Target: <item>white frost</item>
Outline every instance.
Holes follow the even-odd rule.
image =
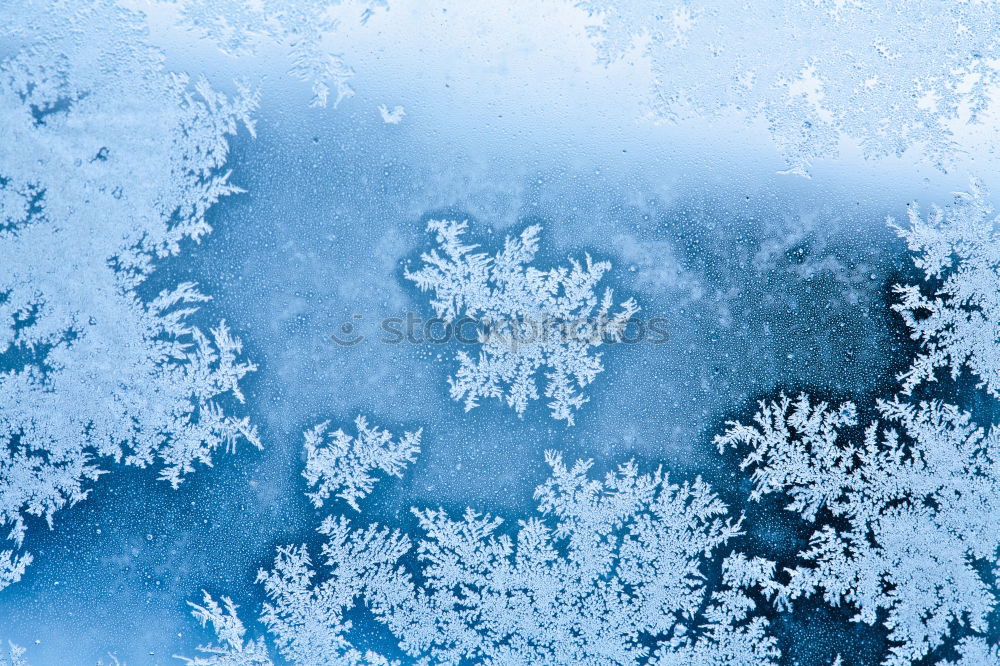
[[[528,226],[517,238],[506,238],[502,250],[493,256],[474,251],[478,246],[461,243],[468,223],[444,220],[429,221],[427,231],[435,233],[439,248],[420,255],[424,265],[418,270],[404,275],[422,290],[434,292],[431,304],[438,316],[455,328],[456,337],[472,338],[474,329],[479,345],[478,359],[463,351],[458,351],[459,369],[449,380],[451,398],[463,401],[466,411],[475,408],[484,397],[503,400],[521,416],[530,401],[540,398],[535,374],[544,367],[546,380],[544,392],[552,418],[574,424],[574,413],[589,399],[582,392],[603,370],[602,355],[590,351],[606,343],[621,340],[628,322],[640,308],[631,298],[618,306],[616,312],[610,287],[598,297],[597,284],[611,267],[609,261],[594,262],[587,254],[583,264],[571,258],[568,265],[543,270],[530,265],[538,251],[540,226]]]
[[[997,218],[984,189],[974,181],[970,192],[957,194],[953,205],[944,210],[936,206],[926,219],[921,219],[915,205],[909,209],[909,227],[895,227],[914,254],[914,264],[924,272],[929,288],[916,285],[896,285],[895,291],[901,301],[891,306],[904,317],[913,339],[920,342],[922,349],[908,370],[899,377],[906,395],[924,381],[934,381],[937,368],[946,368],[954,380],[967,368],[979,379],[979,385],[994,397],[1000,398],[1000,235],[997,231]]]
[[[245,640],[246,629],[237,614],[237,606],[227,597],[223,596],[221,605],[211,597],[208,592],[203,592],[203,606],[189,601],[193,614],[203,627],[211,624],[219,643],[199,646],[197,650],[205,655],[188,658],[181,656],[177,657],[190,666],[272,666],[273,663],[269,656],[263,639]]]
[[[222,321],[206,333],[192,322],[197,305],[209,299],[188,282],[166,289],[151,299],[138,296],[160,259],[179,253],[184,239],[198,240],[211,230],[204,215],[219,198],[238,191],[222,170],[228,156],[228,139],[242,123],[251,133],[256,97],[243,88],[233,100],[213,90],[204,80],[194,82],[164,69],[161,55],[147,43],[144,18],[109,3],[17,3],[5,9],[4,26],[24,46],[0,63],[0,397],[0,520],[20,546],[29,516],[43,517],[51,524],[56,511],[85,497],[107,463],[118,461],[142,467],[158,466],[161,477],[176,487],[197,464],[210,464],[212,453],[244,439],[259,447],[260,441],[249,419],[230,416],[232,403],[244,400],[238,383],[255,366],[239,359],[242,345]],[[4,558],[5,583],[16,579],[30,558]]]
[[[715,3],[698,0],[583,0],[580,4],[598,20],[591,33],[602,58],[609,60],[643,51],[649,58],[655,80],[650,107],[658,117],[670,119],[711,116],[732,110],[745,114],[748,122],[763,120],[793,173],[806,174],[815,157],[836,155],[843,135],[857,142],[867,157],[898,156],[913,146],[942,169],[956,152],[952,131],[957,125],[978,123],[1000,78],[1000,19],[992,2],[941,3],[934,0],[884,0],[880,2],[779,0],[775,2]]]
[[[848,402],[835,409],[822,402],[814,405],[804,395],[794,401],[784,396],[773,402],[762,402],[751,426],[730,422],[728,431],[715,439],[720,449],[736,447],[744,454],[742,468],[752,470],[755,500],[769,493],[784,493],[789,499],[786,508],[819,525],[812,535],[809,548],[798,555],[804,563],[786,571],[788,581],[776,588],[778,605],[787,608],[796,598],[823,590],[824,599],[833,606],[846,603],[858,609],[854,621],[873,624],[884,619],[892,646],[885,665],[902,666],[921,659],[951,637],[954,627],[964,625],[979,633],[987,630],[987,619],[996,603],[991,582],[980,569],[994,566],[1000,539],[1000,432],[979,429],[966,412],[939,402],[915,405],[896,399],[877,403],[882,423],[874,422],[860,432],[856,408]]]
[[[328,537],[320,566],[314,565],[305,546],[280,548],[273,570],[259,573],[270,600],[262,616],[284,657],[296,664],[352,664],[385,663],[385,656],[359,651],[351,642],[352,623],[346,615],[361,603],[398,639],[400,648],[418,663],[551,664],[708,664],[731,663],[775,664],[779,653],[749,593],[753,587],[772,595],[774,563],[735,555],[726,559],[721,589],[708,594],[704,570],[707,558],[740,532],[740,522],[727,517],[729,511],[702,480],[676,485],[660,470],[644,475],[630,462],[600,480],[589,477],[591,463],[581,461],[568,468],[557,454],[546,456],[553,475],[535,491],[540,515],[520,521],[514,531],[501,530],[503,520],[469,510],[457,521],[440,509],[413,510],[425,534],[416,547],[417,578],[412,578],[402,564],[412,547],[409,537],[377,526],[354,530],[344,518],[327,518],[320,531]]]
[[[371,473],[379,469],[387,475],[401,477],[406,467],[414,462],[419,451],[422,429],[405,433],[401,439],[393,440],[393,434],[375,426],[369,427],[366,419],[360,415],[355,420],[356,436],[352,437],[340,429],[328,434],[329,421],[324,422],[305,432],[306,465],[303,474],[314,491],[306,493],[316,507],[322,506],[325,499],[333,495],[345,501],[357,511],[361,511],[357,501],[370,494],[377,480]]]
[[[378,107],[383,122],[387,124],[399,124],[406,114],[404,107],[397,105],[390,111],[386,105],[383,104]]]

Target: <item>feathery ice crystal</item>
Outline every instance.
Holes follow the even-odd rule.
[[[610,287],[599,298],[596,286],[612,265],[607,261],[595,262],[586,254],[584,264],[569,258],[569,265],[543,270],[530,265],[538,251],[540,226],[528,226],[517,238],[505,238],[503,250],[494,255],[474,251],[478,246],[461,243],[468,223],[445,220],[429,221],[427,231],[435,233],[439,248],[420,255],[424,265],[416,271],[404,274],[423,291],[433,291],[432,308],[448,325],[463,326],[468,322],[475,326],[480,347],[478,359],[463,351],[458,351],[459,369],[449,380],[451,398],[463,401],[466,411],[474,409],[482,398],[502,399],[521,416],[531,401],[539,399],[536,371],[545,367],[545,392],[552,418],[574,424],[574,413],[589,399],[581,392],[604,370],[601,353],[591,353],[592,348],[620,340],[630,319],[640,309],[632,298],[624,302],[612,313],[614,304]]]
[[[323,505],[324,500],[333,495],[345,501],[356,511],[360,511],[358,501],[370,494],[377,480],[371,473],[379,469],[387,475],[402,477],[405,468],[414,462],[419,451],[422,429],[405,433],[401,439],[393,440],[393,434],[374,426],[369,427],[367,420],[359,415],[354,422],[358,434],[352,438],[341,429],[328,433],[329,421],[324,422],[305,432],[306,465],[303,475],[315,490],[306,494],[317,508]]]
[[[258,435],[247,419],[229,415],[231,404],[244,400],[238,383],[254,366],[238,359],[242,346],[222,321],[206,333],[192,322],[196,304],[209,299],[185,282],[146,300],[138,294],[161,258],[179,253],[183,239],[198,240],[210,231],[205,212],[221,197],[239,191],[221,170],[227,160],[228,139],[242,122],[251,133],[256,97],[243,88],[234,99],[164,69],[161,55],[145,40],[145,19],[110,2],[74,3],[51,0],[41,3],[17,3],[5,8],[4,26],[24,47],[0,62],[0,393],[0,523],[11,528],[10,537],[21,546],[30,516],[44,517],[50,525],[58,509],[83,499],[108,462],[160,467],[160,476],[176,487],[197,463],[210,464],[213,452],[244,439],[259,447]],[[0,553],[0,587],[17,580],[31,557]]]
[[[873,625],[884,611],[892,647],[886,665],[901,666],[919,660],[950,638],[953,625],[968,625],[973,631],[984,632],[996,600],[989,575],[985,578],[980,568],[994,563],[1000,539],[1000,432],[981,430],[964,411],[940,402],[913,404],[896,399],[877,402],[883,423],[873,422],[853,439],[843,431],[858,431],[857,410],[851,402],[834,409],[825,403],[812,404],[805,394],[794,401],[784,396],[773,402],[762,402],[751,426],[735,423],[715,440],[721,450],[734,446],[744,453],[742,468],[752,470],[754,500],[770,493],[782,493],[790,498],[786,508],[817,524],[808,549],[798,554],[804,563],[786,571],[788,581],[773,588],[778,604],[787,609],[796,598],[823,590],[824,599],[833,606],[844,602],[858,609],[854,620]]]
[[[895,227],[913,253],[915,265],[924,272],[926,280],[935,287],[929,295],[917,285],[897,285],[894,290],[901,300],[891,307],[903,316],[913,339],[920,342],[922,349],[908,370],[898,377],[906,395],[922,382],[934,381],[937,368],[946,368],[954,380],[965,368],[979,379],[979,385],[995,398],[1000,398],[1000,234],[996,229],[997,218],[983,187],[975,180],[969,192],[957,194],[953,205],[944,210],[935,206],[927,219],[921,219],[915,205],[909,209],[909,227]]]

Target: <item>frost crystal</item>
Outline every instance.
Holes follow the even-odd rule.
[[[765,665],[778,663],[780,655],[775,638],[767,635],[768,623],[763,617],[750,617],[756,607],[755,603],[744,591],[757,586],[766,593],[773,593],[774,563],[760,558],[749,559],[738,553],[726,558],[723,563],[723,589],[712,593],[711,602],[705,610],[705,634],[694,639],[685,636],[686,632],[679,629],[670,644],[659,649],[653,662],[659,666],[715,666],[745,664]]]
[[[1000,18],[990,2],[939,3],[933,0],[876,2],[786,0],[769,3],[714,3],[685,0],[585,0],[580,4],[600,19],[593,33],[603,58],[614,59],[637,47],[648,54],[655,78],[652,106],[657,115],[671,119],[735,110],[747,114],[748,120],[763,119],[793,172],[805,174],[814,157],[836,154],[841,134],[858,141],[868,157],[899,155],[911,147],[919,147],[942,169],[953,152],[952,126],[959,122],[977,122],[989,101],[992,87],[1000,79],[995,61],[1000,54]]]
[[[143,19],[108,2],[82,4],[56,1],[6,6],[3,26],[24,47],[0,63],[0,313],[0,492],[0,522],[11,527],[11,537],[21,544],[28,516],[44,516],[51,526],[55,511],[86,497],[103,461],[161,467],[161,476],[176,487],[196,463],[208,464],[216,448],[232,448],[240,438],[261,446],[248,419],[228,416],[228,406],[243,399],[238,383],[255,366],[238,360],[242,345],[222,322],[207,334],[190,322],[196,304],[209,299],[185,282],[150,299],[139,292],[161,258],[178,253],[182,239],[198,239],[210,231],[204,214],[220,197],[238,191],[219,170],[227,159],[227,139],[242,122],[252,131],[249,115],[257,101],[245,90],[233,101],[200,82],[164,70],[160,54],[147,45]],[[16,577],[28,560],[4,558],[4,568]]]
[[[424,266],[415,272],[406,271],[404,275],[422,290],[435,293],[430,304],[447,325],[453,326],[460,342],[474,330],[481,349],[477,360],[464,351],[457,352],[460,368],[449,380],[451,398],[464,401],[466,412],[477,406],[481,398],[503,399],[521,416],[531,400],[539,399],[536,374],[540,368],[547,368],[544,393],[553,419],[574,423],[574,414],[588,399],[581,391],[604,370],[600,353],[591,354],[591,348],[621,340],[629,320],[639,309],[634,300],[626,300],[613,315],[612,289],[606,289],[600,299],[596,292],[598,282],[611,267],[609,262],[593,262],[588,254],[583,264],[570,258],[570,266],[541,270],[529,265],[538,250],[539,226],[529,226],[516,238],[505,238],[503,250],[495,255],[473,252],[478,246],[461,244],[467,222],[429,221],[427,231],[435,233],[440,248],[421,255]]]
[[[386,105],[382,104],[378,108],[381,117],[384,123],[389,124],[399,124],[406,114],[404,107],[397,105],[390,111]]]
[[[756,605],[745,590],[758,585],[767,593],[774,564],[737,555],[726,560],[723,588],[708,598],[702,567],[704,560],[740,531],[740,523],[726,518],[728,510],[703,481],[674,485],[662,471],[641,475],[633,462],[623,465],[600,481],[588,477],[589,461],[567,467],[557,455],[549,453],[552,477],[535,491],[541,516],[520,521],[513,536],[499,531],[503,520],[469,510],[457,521],[441,510],[413,510],[426,534],[415,549],[420,576],[413,580],[399,564],[412,547],[409,538],[376,526],[354,531],[345,518],[327,519],[320,531],[329,537],[323,549],[326,573],[320,579],[304,547],[280,548],[274,570],[259,575],[271,600],[262,616],[286,659],[295,663],[385,663],[380,655],[360,653],[348,639],[353,624],[344,617],[361,601],[390,630],[408,656],[437,664],[479,663],[500,664],[776,663],[778,652],[763,619],[750,617]]]
[[[219,641],[217,645],[199,645],[198,650],[206,655],[192,658],[178,657],[188,664],[194,666],[272,666],[263,638],[249,641],[244,640],[246,629],[237,614],[237,606],[227,597],[222,597],[222,606],[207,593],[203,591],[203,606],[189,602],[193,609],[192,613],[203,627],[211,624]]]
[[[289,73],[296,78],[311,85],[313,96],[311,107],[325,107],[334,92],[333,108],[355,93],[348,84],[354,73],[338,54],[332,53],[323,44],[325,38],[336,30],[339,23],[331,10],[341,4],[340,0],[263,0],[256,2],[241,0],[180,0],[176,3],[180,12],[181,23],[217,45],[223,53],[236,57],[255,53],[262,42],[276,44],[287,50],[292,63]],[[361,16],[362,22],[371,16],[373,7],[386,5],[385,0],[370,0]]]
[[[355,419],[356,437],[352,437],[340,429],[327,434],[328,420],[305,432],[306,465],[303,475],[316,490],[306,494],[317,508],[322,506],[325,499],[333,495],[345,501],[356,511],[360,511],[358,501],[370,494],[377,480],[371,473],[378,469],[388,475],[401,477],[407,466],[415,461],[420,449],[421,429],[414,432],[406,432],[401,439],[394,441],[392,433],[370,426],[362,415]]]
[[[895,286],[900,302],[891,306],[903,317],[911,331],[911,337],[921,343],[922,349],[909,370],[898,376],[907,395],[923,381],[934,381],[936,368],[948,368],[953,379],[958,377],[963,367],[969,369],[991,395],[1000,399],[1000,236],[995,229],[997,219],[984,191],[976,182],[970,192],[958,194],[954,205],[945,210],[935,207],[927,220],[921,219],[914,205],[909,212],[909,228],[896,228],[915,255],[914,262],[937,287],[927,296],[917,285]]]
[[[352,530],[346,518],[327,518],[319,530],[329,538],[322,548],[324,563],[330,574],[326,580],[315,582],[316,574],[305,546],[279,548],[273,571],[262,571],[257,575],[271,601],[265,605],[262,620],[272,634],[282,655],[290,662],[303,665],[322,664],[386,666],[399,666],[371,650],[363,653],[351,644],[346,635],[352,630],[353,622],[345,617],[361,598],[375,613],[382,613],[399,604],[399,596],[409,590],[411,583],[398,561],[410,548],[408,539],[398,533],[372,526],[364,530]]]
[[[977,637],[970,637],[959,642],[956,649],[961,656],[957,661],[941,661],[937,666],[1000,666],[1000,649],[996,646],[990,646],[984,639]]]
[[[0,653],[0,666],[30,666],[24,657],[25,649],[13,643],[8,642],[8,650],[4,653]]]
[[[825,403],[813,405],[804,395],[794,402],[783,395],[778,401],[761,404],[752,427],[731,422],[728,432],[716,438],[720,450],[731,446],[747,449],[742,466],[753,470],[754,498],[777,491],[791,497],[786,508],[822,525],[811,536],[810,548],[799,555],[807,563],[787,570],[788,582],[775,588],[779,604],[785,606],[798,597],[824,589],[824,599],[833,606],[845,602],[859,610],[853,620],[873,624],[883,617],[893,646],[885,664],[910,664],[945,642],[956,626],[966,625],[978,633],[987,630],[987,618],[996,603],[989,575],[984,578],[983,567],[993,566],[1000,541],[1000,460],[997,456],[1000,435],[977,428],[968,414],[944,403],[920,403],[919,407],[897,400],[878,402],[878,409],[887,426],[869,425],[859,443],[841,442],[841,430],[857,426],[857,412],[850,402],[834,410]]]
[[[33,556],[27,553],[20,555],[16,555],[13,551],[8,550],[0,552],[0,590],[10,585],[19,581],[23,575],[27,567],[33,560]]]

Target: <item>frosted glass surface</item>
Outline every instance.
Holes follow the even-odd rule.
[[[1000,665],[997,611],[1000,517],[1000,248],[995,208],[999,169],[1000,14],[995,2],[797,2],[302,0],[0,0],[0,539],[0,664],[549,664]]]

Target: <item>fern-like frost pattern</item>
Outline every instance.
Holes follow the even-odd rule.
[[[367,419],[359,415],[355,421],[356,435],[350,436],[341,429],[328,433],[329,421],[319,424],[305,433],[306,466],[303,475],[313,490],[306,494],[318,509],[331,495],[343,500],[357,511],[361,511],[358,502],[371,493],[377,480],[373,473],[379,471],[391,476],[402,477],[404,470],[415,461],[420,451],[421,429],[406,434],[394,441],[392,433],[368,424]]]
[[[345,517],[328,517],[319,529],[326,538],[317,566],[305,546],[280,547],[272,569],[258,574],[269,598],[261,617],[283,657],[295,664],[397,664],[378,652],[358,649],[352,642],[353,621],[347,617],[361,604],[399,640],[399,648],[417,663],[550,664],[776,664],[780,653],[750,593],[771,594],[774,563],[737,554],[726,557],[720,589],[708,591],[704,571],[708,558],[741,532],[741,524],[701,479],[675,485],[661,469],[645,475],[630,461],[601,479],[591,478],[589,460],[567,466],[555,452],[546,454],[552,476],[535,491],[539,516],[520,521],[513,533],[502,529],[503,519],[469,510],[457,520],[441,509],[412,509],[425,536],[414,546],[409,537],[383,527],[354,528]],[[245,645],[242,631],[232,631],[224,618],[213,621],[221,641],[235,649]],[[195,606],[198,618],[224,616],[218,607]],[[415,579],[402,564],[415,553],[420,573]]]
[[[245,640],[246,628],[237,613],[237,606],[227,597],[221,597],[221,603],[217,601],[207,592],[203,592],[202,604],[189,602],[194,616],[203,627],[211,626],[217,637],[218,643],[199,646],[198,651],[203,654],[192,658],[177,657],[190,666],[273,666],[263,639]]]
[[[904,318],[913,338],[923,347],[909,368],[899,378],[905,393],[909,394],[920,384],[935,380],[937,370],[943,368],[956,380],[964,370],[971,371],[985,390],[995,398],[1000,398],[1000,256],[1000,235],[997,231],[997,217],[982,185],[975,181],[970,191],[956,194],[954,204],[946,209],[935,206],[926,218],[922,218],[914,204],[909,208],[909,226],[895,228],[914,254],[914,263],[924,274],[927,285],[899,285],[894,288],[899,301],[891,306]]]
[[[582,392],[604,369],[601,354],[592,352],[593,348],[621,340],[629,320],[640,310],[632,298],[615,307],[610,287],[598,296],[597,285],[611,267],[610,261],[594,262],[588,253],[582,263],[570,258],[569,265],[542,270],[531,265],[539,248],[540,226],[531,225],[518,236],[505,238],[503,249],[494,255],[474,251],[479,247],[462,243],[468,223],[449,220],[431,220],[426,231],[434,233],[439,247],[421,255],[422,267],[404,274],[422,290],[433,292],[431,304],[436,314],[450,325],[462,326],[465,321],[476,326],[480,350],[477,358],[462,350],[457,353],[460,368],[448,380],[452,399],[463,402],[467,412],[478,406],[481,399],[500,399],[522,416],[530,402],[540,398],[536,374],[544,367],[545,385],[543,390],[552,418],[573,425],[575,413],[590,399]]]
[[[209,298],[185,282],[145,301],[137,293],[155,269],[155,260],[179,253],[183,239],[198,240],[210,231],[204,214],[220,198],[239,191],[221,170],[228,156],[227,138],[242,124],[251,130],[256,97],[245,88],[234,100],[213,90],[207,83],[164,71],[161,56],[145,42],[143,19],[108,2],[82,4],[54,1],[8,7],[5,25],[26,46],[0,63],[0,302],[0,394],[5,397],[0,419],[0,520],[20,547],[31,516],[44,517],[51,527],[56,511],[85,498],[110,462],[159,467],[161,477],[175,487],[199,464],[209,464],[216,449],[232,449],[240,439],[261,446],[250,420],[229,415],[229,405],[244,401],[238,384],[255,365],[240,359],[242,345],[223,321],[206,332],[191,322],[198,306]],[[0,587],[19,578],[31,557],[0,554]]]
[[[215,44],[220,51],[235,58],[256,53],[263,43],[277,45],[286,51],[291,62],[288,74],[310,85],[313,96],[309,105],[316,107],[327,107],[333,95],[332,108],[356,94],[348,83],[355,73],[339,54],[331,52],[324,43],[325,38],[336,31],[339,23],[332,11],[343,3],[339,0],[298,0],[294,2],[267,0],[248,2],[241,0],[183,0],[174,3],[180,24]],[[385,0],[371,0],[361,15],[361,21],[367,20],[376,7],[385,5]]]
[[[941,402],[913,404],[899,399],[878,401],[879,419],[861,430],[855,405],[847,402],[836,408],[822,402],[814,404],[804,395],[795,400],[783,396],[774,402],[762,402],[752,425],[736,423],[715,439],[720,449],[735,447],[743,454],[742,467],[752,472],[755,500],[774,492],[788,496],[787,509],[821,525],[812,534],[809,548],[799,554],[803,564],[785,570],[785,581],[774,588],[778,605],[787,609],[795,599],[822,591],[824,599],[834,607],[845,602],[858,610],[854,620],[872,625],[885,614],[892,648],[884,664],[898,666],[913,663],[947,642],[955,626],[966,625],[975,632],[986,632],[988,616],[996,604],[991,581],[982,575],[979,565],[993,566],[1000,541],[1000,468],[998,432],[981,430],[966,412]]]

